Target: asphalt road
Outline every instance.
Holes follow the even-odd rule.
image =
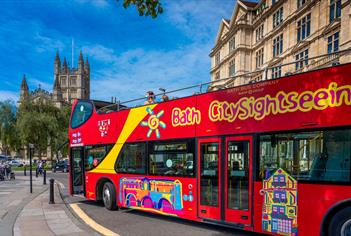
[[[99,224],[115,232],[122,236],[137,235],[143,236],[156,235],[162,236],[163,235],[171,236],[175,235],[190,236],[211,236],[228,235],[247,236],[260,235],[262,234],[253,233],[224,227],[185,220],[177,218],[164,216],[128,209],[124,209],[117,211],[110,211],[105,208],[103,204],[92,201],[89,201],[79,197],[72,197],[68,195],[67,184],[67,174],[63,173],[51,173],[47,176],[52,177],[65,185],[63,192],[65,199],[66,200],[71,203],[79,203],[79,207],[90,217]]]

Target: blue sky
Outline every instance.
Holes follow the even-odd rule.
[[[133,6],[126,10],[122,6],[123,0],[98,0],[94,1],[86,0],[63,1],[51,0],[44,1],[30,0],[2,0],[0,11],[0,100],[10,99],[17,100],[19,96],[19,90],[23,74],[26,74],[30,90],[34,90],[40,83],[42,88],[52,92],[54,63],[55,54],[58,49],[62,61],[64,55],[71,65],[71,43],[74,38],[74,63],[76,68],[79,51],[82,50],[84,57],[88,56],[91,67],[91,98],[110,101],[112,95],[123,101],[144,95],[146,91],[151,90],[158,92],[158,88],[162,87],[169,90],[209,81],[210,61],[209,54],[212,47],[222,18],[230,18],[236,0],[162,0],[165,12],[155,20],[149,17],[140,17]]]

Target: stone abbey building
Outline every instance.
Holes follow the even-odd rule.
[[[274,79],[283,76],[307,71],[344,63],[351,61],[351,32],[350,28],[351,18],[351,0],[259,0],[253,1],[237,0],[230,19],[222,19],[215,41],[215,44],[210,53],[211,61],[211,79],[214,83],[212,89],[236,86],[268,79]]]
[[[24,100],[36,100],[41,99],[45,101],[52,101],[56,107],[61,108],[65,105],[71,104],[76,99],[90,99],[90,65],[87,57],[84,63],[84,61],[82,52],[80,52],[78,63],[78,68],[69,68],[67,64],[66,58],[65,57],[62,64],[58,53],[57,51],[54,63],[54,80],[53,89],[52,93],[45,90],[40,87],[33,91],[29,91],[25,75],[23,77],[20,89],[20,98],[18,102],[20,103]]]

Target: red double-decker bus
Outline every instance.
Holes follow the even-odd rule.
[[[285,77],[187,97],[133,108],[110,106],[99,101],[77,100],[73,105],[69,130],[70,146],[70,189],[72,194],[83,194],[87,199],[102,200],[107,209],[125,207],[197,221],[219,224],[268,234],[291,235],[351,235],[351,188],[350,184],[351,140],[351,63]]]

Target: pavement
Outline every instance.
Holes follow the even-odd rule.
[[[59,184],[55,182],[54,191],[54,196],[55,204],[49,204],[49,185],[43,185],[43,181],[42,177],[35,178],[33,175],[33,193],[29,193],[29,176],[22,176],[16,175],[16,180],[8,180],[0,182],[0,236],[10,236],[8,235],[23,236],[31,235],[44,236],[59,235],[61,236],[100,235],[75,217],[63,201],[59,191]]]

